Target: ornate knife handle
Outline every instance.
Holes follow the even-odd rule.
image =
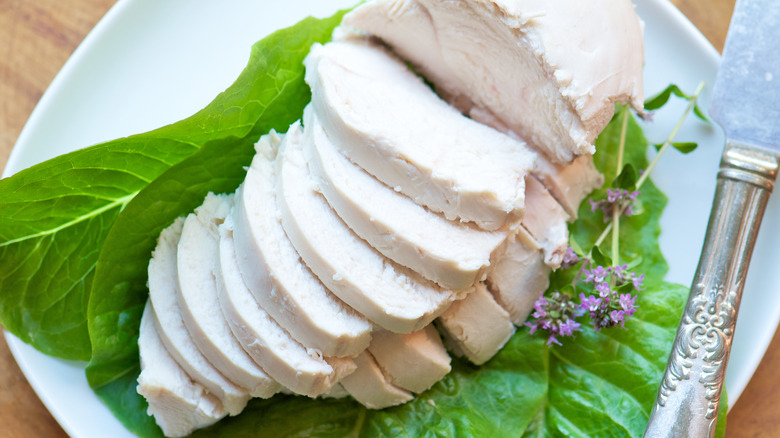
[[[659,391],[644,436],[649,438],[664,437],[714,437],[721,394],[742,292],[751,256],[761,221],[777,175],[778,159],[776,154],[761,149],[729,142],[726,146],[721,163],[714,200],[701,256],[688,299]]]

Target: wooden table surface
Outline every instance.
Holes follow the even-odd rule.
[[[3,168],[24,124],[44,91],[75,48],[113,4],[115,0],[0,0],[0,168]],[[774,371],[780,367],[780,335],[776,333],[767,353],[752,380],[728,417],[728,437],[780,437],[780,373]],[[62,437],[67,436],[53,419],[32,390],[13,359],[4,340],[0,340],[0,437]],[[720,51],[723,45],[731,13],[735,0],[672,0]]]

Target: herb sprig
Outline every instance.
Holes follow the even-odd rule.
[[[633,163],[624,163],[627,129],[630,112],[627,106],[621,106],[615,117],[620,117],[621,128],[615,166],[616,171],[611,187],[606,189],[606,196],[600,199],[588,198],[592,212],[602,211],[605,227],[594,243],[586,251],[573,239],[561,266],[562,275],[573,278],[568,285],[542,292],[534,304],[534,310],[526,324],[531,332],[542,331],[548,333],[547,345],[561,344],[559,337],[570,336],[581,330],[582,324],[579,319],[587,315],[595,331],[618,326],[625,328],[626,321],[634,315],[638,308],[636,302],[637,296],[644,287],[645,274],[631,271],[641,263],[641,254],[627,263],[620,264],[620,218],[642,213],[640,190],[664,153],[671,147],[686,155],[696,149],[696,142],[674,142],[675,138],[686,118],[692,112],[704,121],[709,121],[697,105],[698,98],[704,87],[703,81],[698,86],[693,94],[685,94],[677,85],[670,85],[660,93],[646,101],[645,110],[657,110],[664,106],[672,95],[688,100],[688,105],[664,143],[654,145],[658,153],[644,170],[637,172]],[[601,246],[607,238],[611,237],[609,257],[602,252]],[[652,120],[652,113],[641,115],[646,120]]]

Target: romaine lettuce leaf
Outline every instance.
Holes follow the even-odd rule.
[[[86,371],[89,384],[131,431],[143,436],[154,436],[160,432],[151,418],[145,415],[146,403],[135,391],[135,381],[140,371],[137,342],[140,319],[149,292],[146,286],[148,261],[159,233],[177,217],[188,213],[201,204],[207,192],[233,192],[245,177],[244,166],[248,166],[254,153],[253,145],[261,135],[272,129],[284,130],[299,117],[310,98],[310,90],[303,80],[303,60],[313,42],[327,42],[345,11],[325,19],[308,18],[289,28],[278,31],[255,44],[248,65],[233,85],[220,96],[234,117],[218,120],[222,112],[208,113],[211,105],[196,115],[199,119],[220,127],[223,137],[210,140],[189,157],[170,167],[137,194],[121,213],[106,236],[97,263],[94,276],[95,280],[88,306],[88,324],[93,354]]]
[[[300,115],[302,105],[310,100],[310,92],[303,80],[302,60],[312,43],[327,41],[343,12],[325,20],[307,19],[290,29],[274,33],[253,48],[249,63],[236,81],[204,109],[186,119],[150,132],[108,142],[61,156],[22,171],[0,182],[0,323],[21,339],[47,354],[68,359],[90,360],[92,349],[88,332],[87,315],[91,289],[114,289],[109,294],[116,299],[139,284],[130,282],[132,268],[123,269],[124,273],[100,272],[95,269],[100,253],[109,271],[117,266],[108,266],[118,249],[133,251],[133,255],[151,251],[151,244],[168,212],[180,214],[197,205],[195,190],[189,190],[184,198],[178,201],[177,211],[152,212],[148,229],[135,228],[132,235],[113,238],[105,244],[111,229],[118,216],[144,188],[170,168],[193,154],[209,142],[222,142],[224,154],[246,154],[252,142],[272,128],[283,130]],[[93,325],[119,325],[119,334],[130,330],[130,337],[120,337],[107,342],[131,340],[133,329],[123,326],[135,310],[126,307],[110,317],[99,301],[92,305]],[[162,186],[161,198],[174,198],[177,191],[209,173],[191,174],[191,180]],[[206,170],[212,165],[207,162],[191,171]],[[241,172],[240,163],[230,171],[234,176]],[[147,196],[146,207],[152,206]]]
[[[404,405],[379,411],[366,409],[351,400],[313,400],[301,397],[279,395],[267,400],[253,399],[242,415],[225,419],[213,426],[196,432],[197,437],[233,436],[237,437],[282,436],[288,437],[441,436],[445,437],[526,436],[638,437],[644,432],[688,292],[687,287],[662,282],[667,267],[658,247],[659,220],[667,198],[650,183],[643,186],[643,214],[623,219],[621,226],[621,247],[626,260],[640,255],[643,261],[636,270],[648,273],[647,286],[637,297],[638,312],[626,325],[626,329],[608,329],[597,333],[587,327],[573,339],[567,339],[563,347],[546,348],[544,336],[530,334],[522,327],[500,353],[485,365],[477,367],[461,359],[454,359],[452,372],[430,390]],[[134,392],[138,370],[137,357],[128,358],[128,373],[95,390],[132,430],[142,436],[157,436],[159,432],[150,417],[145,417],[143,399]],[[599,139],[596,164],[607,176],[616,174],[613,157],[618,143],[620,123],[612,122]],[[605,227],[602,218],[584,206],[580,212],[580,219],[570,227],[577,241],[592,243]],[[645,154],[648,146],[641,129],[632,118],[629,125],[626,159],[640,169],[647,165]],[[725,417],[719,423],[719,437],[725,429]]]

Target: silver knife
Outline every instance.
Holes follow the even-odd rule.
[[[689,296],[644,437],[713,437],[715,432],[721,394],[740,302],[751,255],[762,218],[777,175],[780,152],[780,4],[775,0],[737,0],[712,94],[710,114],[725,130],[726,143],[719,169],[714,200],[700,260]]]

